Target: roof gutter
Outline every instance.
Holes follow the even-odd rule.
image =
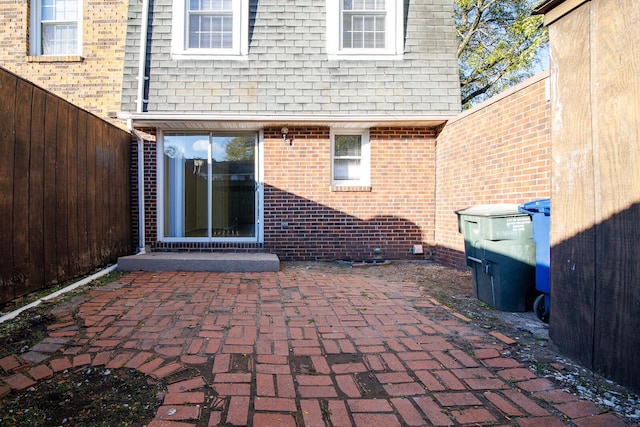
[[[165,113],[137,113],[119,112],[118,117],[124,120],[131,120],[136,127],[170,128],[174,125],[190,122],[197,125],[250,127],[256,128],[260,127],[286,125],[315,125],[346,126],[350,125],[367,126],[439,126],[454,118],[455,115],[444,114],[424,115],[409,114],[379,115],[324,115],[320,114],[310,115],[268,115],[214,114],[187,114]]]

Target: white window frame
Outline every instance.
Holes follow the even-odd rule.
[[[368,129],[360,129],[332,128],[330,132],[331,146],[331,186],[370,186],[371,166],[370,151],[370,135]],[[361,177],[356,180],[335,180],[335,137],[338,135],[357,135],[361,136],[361,153],[360,157],[362,173]]]
[[[326,25],[327,53],[330,60],[365,60],[369,59],[376,60],[399,60],[403,58],[404,48],[404,0],[385,0],[386,13],[385,22],[386,26],[385,31],[385,37],[386,47],[373,49],[369,48],[362,49],[358,48],[342,48],[342,36],[343,32],[342,19],[342,0],[326,0]]]
[[[188,17],[187,9],[189,0],[174,0],[173,5],[172,28],[172,40],[171,51],[173,59],[210,59],[214,57],[217,59],[246,59],[248,54],[249,14],[249,0],[233,0],[233,37],[232,48],[211,49],[193,48],[188,48],[188,27],[187,23]]]
[[[83,29],[82,25],[83,21],[83,0],[77,0],[77,14],[76,21],[64,21],[67,22],[76,22],[77,28],[77,41],[75,51],[56,54],[50,53],[45,54],[42,44],[42,0],[35,0],[31,3],[30,12],[30,55],[35,56],[73,56],[82,55],[82,37]]]

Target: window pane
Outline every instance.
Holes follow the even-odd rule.
[[[357,180],[361,179],[361,161],[358,159],[337,159],[334,163],[334,180]]]
[[[344,157],[348,156],[353,157],[361,157],[361,135],[336,135],[334,145],[334,157]]]
[[[44,21],[70,21],[77,20],[78,13],[77,0],[42,0],[41,19]]]
[[[75,24],[60,25],[54,24],[43,24],[42,29],[42,53],[46,55],[76,54],[77,50],[77,28]]]
[[[221,15],[199,15],[191,14],[189,22],[189,48],[213,48],[217,49],[224,48],[232,48],[233,38],[233,20],[231,16]]]
[[[345,12],[342,16],[343,20],[342,39],[342,47],[359,49],[366,48],[385,48],[385,15],[377,13],[356,14]]]

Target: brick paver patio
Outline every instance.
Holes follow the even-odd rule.
[[[624,421],[604,409],[561,390],[507,355],[512,340],[477,327],[468,319],[438,304],[411,283],[394,283],[355,275],[283,270],[278,273],[129,273],[113,284],[90,292],[76,312],[58,313],[59,322],[49,327],[49,337],[24,354],[0,359],[0,393],[22,390],[65,369],[86,365],[134,368],[149,376],[170,382],[163,403],[149,427],[176,427],[230,425],[277,426],[447,426],[452,425],[585,426],[624,426]]]

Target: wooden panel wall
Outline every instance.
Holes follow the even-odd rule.
[[[551,25],[552,67],[552,151],[553,163],[552,182],[551,339],[562,352],[580,361],[590,368],[636,390],[640,390],[640,327],[640,159],[640,35],[636,28],[640,15],[637,0],[595,0],[585,4]]]
[[[42,288],[82,275],[131,251],[130,202],[129,179],[131,138],[128,133],[0,68],[0,303]]]

